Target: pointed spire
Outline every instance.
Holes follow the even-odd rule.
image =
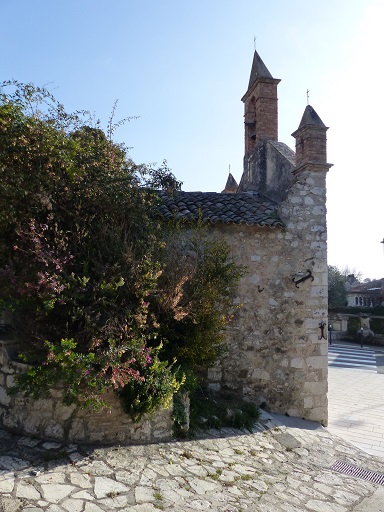
[[[278,110],[277,87],[280,80],[273,78],[271,74],[255,49],[253,60],[248,88],[248,90],[242,98],[244,105],[244,115],[245,131],[244,135],[245,143],[245,162],[253,152],[259,141],[274,140],[278,141]]]
[[[306,107],[303,115],[298,129],[300,129],[308,125],[317,126],[325,128],[325,125],[312,106],[308,105]]]
[[[258,78],[266,78],[273,79],[271,74],[260,57],[255,49],[253,60],[248,88],[249,90]]]
[[[237,192],[238,186],[238,185],[232,174],[229,171],[229,174],[225,188],[222,192],[223,193],[231,193],[233,194]]]

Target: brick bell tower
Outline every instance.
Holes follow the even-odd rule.
[[[254,151],[258,141],[274,140],[278,141],[278,109],[277,86],[281,79],[274,79],[271,74],[256,51],[255,50],[254,54],[248,89],[242,99],[244,106],[245,140],[244,169],[246,169],[248,160]]]

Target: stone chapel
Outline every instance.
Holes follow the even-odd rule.
[[[312,420],[327,424],[327,342],[328,306],[326,200],[326,176],[331,164],[327,163],[326,144],[327,128],[312,107],[307,105],[298,127],[292,134],[296,142],[296,153],[278,139],[278,110],[277,87],[280,80],[273,77],[255,50],[247,92],[243,95],[245,147],[243,172],[239,185],[230,173],[223,192],[177,192],[172,198],[163,193],[162,214],[167,218],[173,217],[191,220],[197,219],[199,214],[209,223],[211,235],[223,238],[231,248],[235,261],[247,268],[246,272],[240,284],[235,302],[242,305],[227,329],[228,352],[216,367],[208,370],[208,382],[212,392],[231,391],[251,400],[270,411]]]
[[[243,175],[238,185],[231,174],[222,193],[198,192],[160,192],[162,200],[159,209],[164,218],[178,218],[193,221],[201,217],[208,223],[210,236],[223,238],[230,248],[234,260],[246,268],[234,301],[240,305],[226,331],[228,350],[217,365],[207,370],[207,383],[212,392],[229,392],[254,402],[267,410],[327,424],[327,353],[328,295],[326,201],[326,175],[331,165],[326,162],[326,127],[311,106],[306,107],[299,126],[292,134],[296,141],[296,152],[278,140],[277,79],[273,78],[259,55],[255,52],[247,91],[242,99],[244,103],[245,150]],[[102,411],[92,414],[76,406],[64,406],[59,399],[60,391],[55,391],[54,399],[33,400],[7,394],[13,382],[13,375],[26,365],[12,359],[13,341],[0,340],[0,425],[5,429],[24,434],[73,442],[101,442],[126,444],[161,441],[172,438],[172,411],[161,411],[153,420],[146,418],[138,426],[122,410],[117,398],[111,411]]]

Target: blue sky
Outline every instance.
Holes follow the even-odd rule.
[[[328,127],[328,161],[334,164],[327,177],[329,263],[359,271],[369,278],[384,277],[384,243],[383,202],[384,168],[380,160],[384,113],[381,77],[384,11],[383,0],[269,0],[193,0],[0,0],[1,33],[0,80],[14,79],[47,86],[68,110],[88,109],[106,126],[114,103],[118,99],[116,119],[139,116],[117,130],[116,138],[131,147],[130,155],[138,163],[160,163],[165,159],[186,190],[221,191],[227,179],[229,166],[235,178],[240,180],[243,154],[243,106],[241,99],[247,87],[254,48],[254,35],[258,52],[274,77],[282,80],[278,88],[279,102],[279,139],[294,148],[294,141],[291,134],[298,126],[307,101],[306,90],[310,90],[309,101]]]

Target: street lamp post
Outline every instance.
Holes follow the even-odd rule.
[[[360,330],[360,340],[361,348],[363,348],[363,327],[361,327]]]
[[[332,328],[333,328],[332,324],[328,324],[328,328],[329,334],[328,338],[329,340],[329,345],[332,345]]]

